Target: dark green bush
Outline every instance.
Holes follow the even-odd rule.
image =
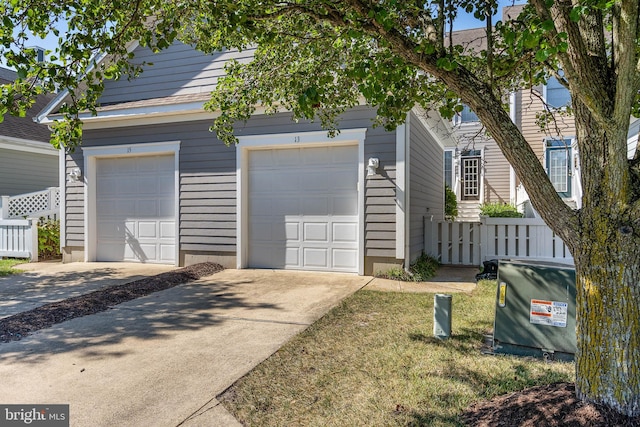
[[[38,253],[39,259],[50,259],[60,257],[60,220],[41,220],[38,225]]]
[[[457,217],[458,213],[457,204],[457,199],[455,194],[451,188],[447,185],[445,185],[445,219],[453,221]]]
[[[402,267],[391,268],[385,272],[377,272],[375,276],[388,279],[412,282],[419,282],[426,281],[435,276],[435,274],[440,264],[437,259],[423,253],[409,268],[409,271],[405,271]]]
[[[514,218],[522,218],[523,214],[517,211],[517,208],[513,205],[504,203],[496,202],[490,203],[484,203],[479,206],[481,215],[491,217]]]

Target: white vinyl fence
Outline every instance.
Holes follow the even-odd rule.
[[[12,196],[0,196],[0,257],[30,258],[32,262],[38,261],[38,220],[57,219],[60,211],[60,192],[58,187],[52,187],[41,191]]]
[[[0,220],[0,258],[5,257],[28,258],[35,262],[38,261],[38,219],[12,219],[10,220]]]
[[[568,249],[564,243],[541,219],[519,218],[484,218],[479,222],[450,222],[446,221],[436,222],[426,221],[425,226],[425,251],[438,257],[441,263],[446,264],[469,265],[481,265],[483,261],[494,259],[506,259],[511,258],[549,261],[567,264],[573,264],[573,259]]]

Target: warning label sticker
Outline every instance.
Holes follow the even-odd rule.
[[[567,323],[568,304],[565,302],[550,301],[533,299],[531,300],[530,317],[530,323],[559,327],[566,327]]]

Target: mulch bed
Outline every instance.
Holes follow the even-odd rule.
[[[137,280],[126,284],[116,285],[79,296],[44,305],[0,320],[0,342],[16,341],[33,332],[75,318],[93,314],[104,311],[118,304],[202,278],[223,270],[221,265],[213,263],[199,263],[187,267]]]
[[[464,425],[478,427],[636,427],[640,426],[640,417],[629,418],[607,408],[591,404],[587,404],[577,399],[575,392],[575,385],[571,383],[558,383],[549,385],[533,387],[525,390],[507,395],[499,396],[491,400],[477,403],[470,406],[463,415]]]

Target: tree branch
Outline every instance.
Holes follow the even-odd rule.
[[[594,118],[604,127],[610,127],[609,117],[611,113],[610,105],[606,101],[611,99],[610,93],[611,83],[609,76],[606,51],[602,30],[602,17],[600,12],[593,11],[593,17],[582,17],[579,24],[571,20],[570,16],[573,5],[570,0],[557,0],[549,9],[546,0],[532,0],[530,1],[543,21],[551,20],[555,25],[549,32],[548,40],[559,40],[559,33],[566,33],[568,42],[568,51],[557,53],[574,98],[579,98],[586,107],[591,111]]]

